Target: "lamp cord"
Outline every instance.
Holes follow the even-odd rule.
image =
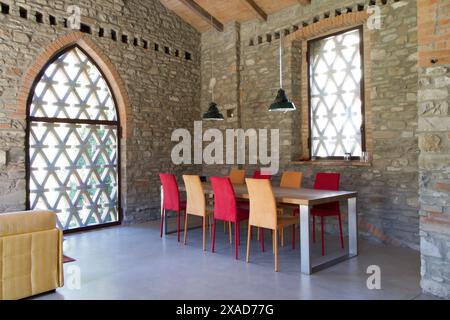
[[[279,52],[279,57],[280,75],[280,88],[282,88],[283,81],[282,68],[283,67],[282,62],[282,33],[280,30],[280,35]]]
[[[210,85],[212,84],[213,74],[213,69],[214,55],[213,51],[214,49],[214,45],[212,45],[211,48],[211,76]],[[211,90],[212,102],[214,102],[214,90],[215,84],[211,86]],[[213,18],[211,14],[210,13],[211,27],[213,33],[214,31],[213,22]]]

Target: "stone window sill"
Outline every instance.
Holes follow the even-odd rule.
[[[294,164],[310,165],[323,166],[336,166],[355,167],[371,167],[372,165],[371,161],[367,162],[362,162],[358,160],[349,161],[341,160],[311,160],[307,161],[292,161],[289,163]]]

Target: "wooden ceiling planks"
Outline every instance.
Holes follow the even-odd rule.
[[[204,32],[211,28],[210,14],[213,18],[213,26],[220,31],[220,26],[234,21],[243,22],[255,19],[263,21],[267,21],[267,16],[276,12],[295,5],[307,5],[311,0],[219,0],[160,0],[162,4],[175,13],[199,31]]]

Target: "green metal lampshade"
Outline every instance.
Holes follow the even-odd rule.
[[[277,96],[275,100],[271,105],[269,109],[269,111],[274,112],[284,112],[295,111],[296,107],[294,103],[290,101],[289,100],[285,92],[281,87],[278,91]]]
[[[222,121],[224,120],[224,116],[222,115],[217,107],[217,104],[213,102],[212,102],[209,104],[209,108],[207,112],[203,114],[203,120]]]

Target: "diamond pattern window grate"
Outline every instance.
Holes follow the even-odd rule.
[[[65,230],[71,230],[119,222],[119,142],[118,138],[119,128],[115,102],[108,84],[99,69],[80,48],[74,47],[65,51],[45,67],[34,87],[29,107],[28,128],[28,208],[33,209],[47,209],[57,212],[59,226]]]
[[[310,104],[310,138],[311,156],[318,158],[344,158],[348,153],[353,157],[361,157],[362,152],[365,151],[364,142],[363,90],[362,69],[362,39],[360,28],[309,42]]]

